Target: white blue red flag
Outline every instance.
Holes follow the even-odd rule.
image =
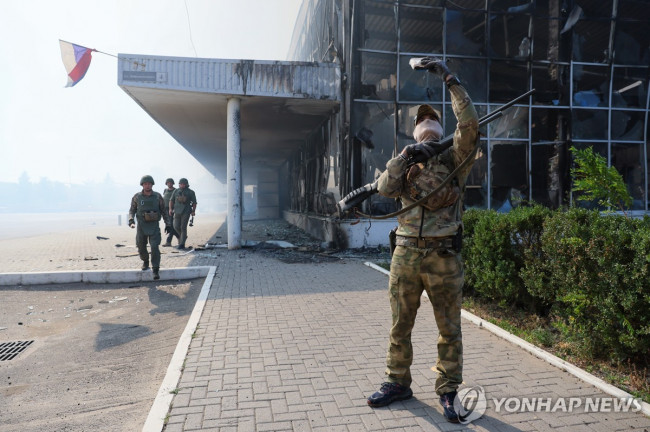
[[[97,50],[88,48],[68,42],[60,40],[61,53],[62,59],[68,75],[68,81],[66,87],[71,87],[77,84],[85,75],[90,65],[92,56],[91,53]]]

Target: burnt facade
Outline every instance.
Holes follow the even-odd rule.
[[[299,152],[295,152],[284,166],[281,207],[300,213],[331,215],[340,196],[375,179],[385,168],[385,163],[405,145],[412,142],[413,118],[418,104],[427,103],[442,111],[445,133],[452,134],[456,124],[447,94],[437,76],[409,68],[410,57],[435,56],[444,58],[471,95],[480,116],[535,87],[537,93],[508,110],[506,115],[482,128],[481,147],[467,186],[466,205],[470,207],[507,211],[523,201],[534,201],[553,208],[572,202],[569,147],[592,147],[621,173],[634,200],[631,211],[648,212],[650,126],[649,121],[650,3],[645,0],[305,0],[297,21],[288,60],[338,63],[341,69],[342,100],[340,109],[310,135]],[[396,210],[396,202],[376,195],[365,202],[366,210],[378,215]]]

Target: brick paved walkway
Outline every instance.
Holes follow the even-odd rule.
[[[212,264],[218,267],[196,336],[191,343],[181,380],[165,430],[169,432],[202,430],[227,431],[381,431],[385,430],[428,431],[476,430],[483,431],[650,431],[650,420],[639,413],[585,413],[581,410],[554,413],[515,412],[495,411],[494,399],[513,397],[543,398],[576,397],[610,397],[597,389],[554,367],[468,321],[463,322],[465,354],[465,384],[484,386],[489,408],[482,418],[466,426],[449,424],[444,420],[434,390],[437,333],[429,300],[423,301],[414,332],[413,399],[378,409],[368,408],[365,398],[382,382],[390,315],[387,296],[387,276],[356,261],[344,261],[314,264],[286,264],[252,251],[229,251]]]

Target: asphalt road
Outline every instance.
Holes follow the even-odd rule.
[[[0,431],[138,431],[142,428],[180,336],[184,329],[205,279],[196,279],[191,281],[172,281],[106,285],[77,284],[21,287],[0,287],[0,342],[33,341],[27,348],[12,360],[0,361]]]

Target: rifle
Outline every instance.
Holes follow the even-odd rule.
[[[336,204],[339,218],[341,218],[346,212],[355,207],[368,198],[378,192],[377,187],[377,182],[375,181],[352,191]],[[478,123],[479,127],[489,123],[503,115],[504,111],[523,99],[534,93],[536,89],[532,89],[521,95],[479,119]],[[434,156],[444,151],[453,145],[453,134],[441,139],[436,146],[436,152]],[[429,194],[430,195],[436,192],[449,181],[453,178],[460,168],[465,165],[468,160],[475,155],[478,144],[476,149],[459,166],[441,185]],[[426,200],[427,196],[407,208],[410,208]],[[383,219],[396,216],[391,214],[376,218]],[[402,209],[400,212],[406,210]]]

